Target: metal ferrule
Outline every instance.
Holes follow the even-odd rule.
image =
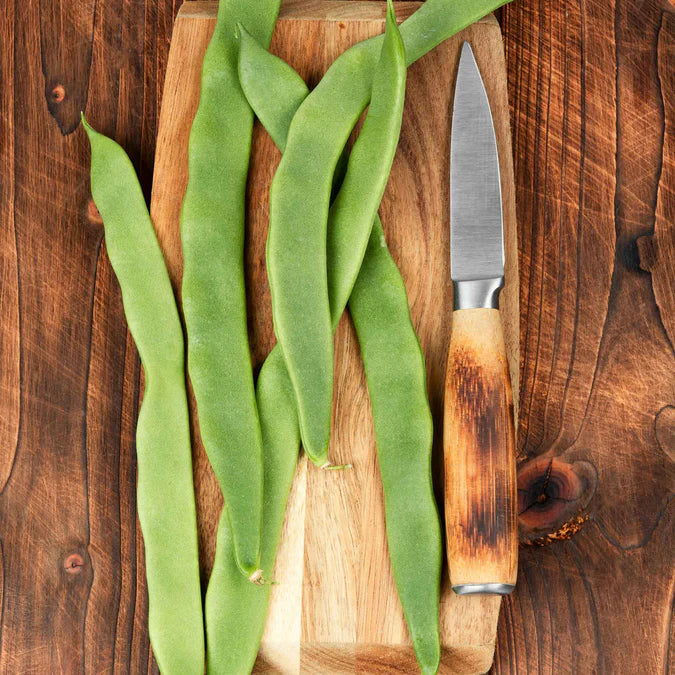
[[[504,283],[504,276],[496,278],[469,280],[453,280],[454,294],[454,311],[466,309],[483,308],[488,308],[499,309],[499,295]]]
[[[459,595],[481,594],[502,595],[509,595],[514,589],[514,584],[494,583],[485,583],[483,584],[464,584],[452,586],[454,592]]]

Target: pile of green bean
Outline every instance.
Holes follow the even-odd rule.
[[[403,46],[396,50],[385,41],[380,62],[376,68],[370,108],[350,156],[345,175],[329,213],[327,229],[327,268],[332,327],[334,331],[351,294],[350,310],[358,332],[373,409],[379,460],[383,481],[389,550],[398,589],[422,672],[436,672],[440,656],[438,613],[442,543],[431,478],[432,421],[427,399],[424,358],[411,322],[405,288],[387,248],[382,228],[376,215],[398,140],[404,95],[405,57]],[[240,77],[245,94],[264,126],[274,117],[280,98],[270,95],[266,82],[273,77],[288,83],[288,107],[298,108],[309,92],[301,79],[287,64],[268,53],[246,34],[242,35]],[[390,9],[388,30],[398,38],[393,13]],[[277,130],[275,140],[283,151],[286,139]],[[400,496],[414,494],[414,503]]]
[[[332,391],[333,333],[347,303],[357,331],[371,400],[385,503],[387,536],[395,580],[422,673],[436,673],[440,659],[438,607],[441,560],[441,534],[431,481],[432,422],[427,399],[424,358],[412,324],[403,280],[388,250],[377,213],[398,141],[404,99],[406,66],[462,28],[503,4],[503,0],[429,0],[398,29],[390,0],[385,35],[357,44],[338,58],[311,94],[297,73],[267,51],[280,0],[221,0],[216,28],[204,60],[200,101],[190,137],[188,187],[183,204],[181,230],[185,267],[182,290],[188,349],[188,370],[197,401],[200,433],[223,493],[225,506],[218,528],[215,559],[202,615],[181,325],[166,269],[131,163],[118,145],[87,127],[92,149],[92,193],[104,221],[108,251],[122,290],[125,312],[145,369],[146,389],[137,429],[139,514],[145,542],[150,638],[162,673],[204,672],[229,674],[251,672],[262,634],[269,596],[269,584],[252,582],[271,578],[300,443],[316,465],[328,463]],[[243,259],[245,189],[254,111],[283,153],[270,194],[270,230],[267,253],[275,330],[279,343],[266,358],[254,389],[247,335]],[[370,102],[366,119],[350,154],[344,147],[358,119]]]

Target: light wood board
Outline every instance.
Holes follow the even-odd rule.
[[[321,472],[301,458],[292,492],[274,577],[281,583],[273,589],[271,605],[256,672],[350,673],[415,672],[416,665],[390,569],[385,533],[383,503],[369,401],[356,336],[347,315],[337,330],[333,434],[330,455],[334,463],[351,462],[354,469],[341,472]],[[505,216],[507,282],[501,302],[516,402],[518,389],[518,283],[516,227],[508,107],[502,42],[498,23],[490,16],[452,38],[410,68],[401,140],[380,212],[389,246],[405,280],[414,323],[426,356],[429,395],[435,422],[435,480],[441,486],[443,377],[451,322],[452,292],[449,273],[449,149],[452,91],[462,40],[471,41],[491,101],[500,153]],[[214,26],[216,3],[190,2],[182,6],[174,29],[161,110],[152,199],[152,215],[178,295],[182,268],[179,231],[179,213],[187,176],[187,139],[198,100],[201,60]],[[350,45],[384,30],[384,2],[307,1],[291,3],[281,10],[271,49],[293,65],[313,86],[336,57]],[[280,155],[264,131],[256,124],[249,182],[247,247],[246,252],[250,334],[254,364],[257,369],[274,343],[264,253],[268,216],[268,188]],[[441,608],[443,673],[479,673],[489,669],[493,655],[500,598],[458,597],[451,592],[444,568]],[[216,523],[222,499],[198,438],[194,450],[204,579],[211,567]],[[400,20],[411,14],[420,4],[403,1],[395,4]]]

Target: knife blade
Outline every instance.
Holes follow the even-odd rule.
[[[451,275],[454,282],[468,282],[489,279],[502,280],[504,275],[503,225],[500,174],[496,138],[487,94],[470,45],[467,41],[462,48],[456,83],[452,119],[450,167],[451,171],[450,194],[451,222]]]
[[[504,282],[504,250],[501,188],[497,142],[487,93],[470,44],[466,41],[462,47],[455,88],[452,116],[450,161],[450,215],[451,271],[454,302],[451,333],[446,372],[444,418],[444,439],[447,554],[452,587],[457,594],[487,593],[504,595],[514,589],[517,572],[517,531],[514,422],[511,384],[499,308],[499,294]]]

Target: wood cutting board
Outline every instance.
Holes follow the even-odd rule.
[[[352,470],[327,472],[318,470],[301,456],[290,500],[274,577],[281,583],[273,588],[269,615],[255,672],[352,673],[417,672],[417,668],[391,572],[385,534],[383,502],[369,400],[356,335],[346,314],[336,333],[334,416],[330,458],[335,463],[351,462]],[[463,39],[472,44],[491,102],[500,153],[506,236],[506,287],[502,296],[502,311],[516,402],[518,389],[519,339],[517,247],[512,161],[505,67],[500,29],[494,17],[487,17],[442,45],[410,67],[401,139],[380,211],[389,246],[406,283],[413,320],[426,356],[429,396],[435,423],[434,475],[438,487],[442,485],[442,417],[444,369],[451,326],[452,291],[449,270],[449,165],[450,111],[459,52]],[[182,271],[178,217],[187,178],[187,144],[191,122],[198,104],[201,61],[215,22],[217,2],[187,2],[181,8],[174,28],[161,109],[152,198],[152,215],[177,294]],[[296,68],[313,87],[333,60],[353,43],[384,31],[385,3],[329,0],[296,0],[283,6],[270,48]],[[256,122],[249,182],[246,260],[251,348],[256,370],[274,343],[269,292],[265,271],[264,254],[268,217],[268,188],[281,154]],[[487,671],[492,663],[500,597],[454,596],[444,568],[440,609],[443,651],[441,673],[479,673]],[[223,501],[196,432],[194,450],[204,583],[211,566],[217,520]],[[396,2],[397,16],[403,21],[420,3]]]

